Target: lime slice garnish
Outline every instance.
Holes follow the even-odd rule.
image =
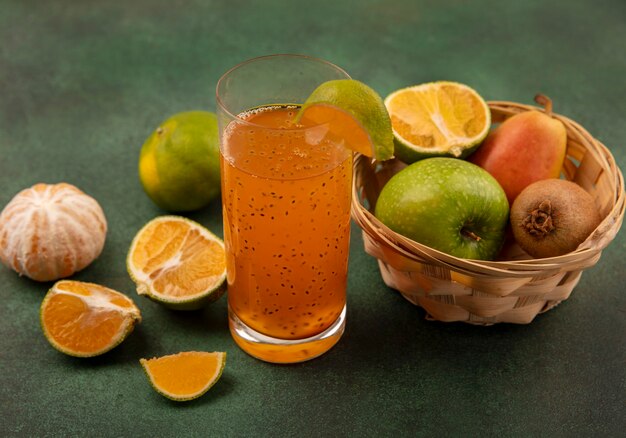
[[[337,137],[344,140],[348,148],[380,161],[392,158],[394,149],[391,121],[382,99],[372,88],[357,80],[346,79],[324,82],[313,91],[300,110],[297,119],[302,125],[325,123],[330,124],[330,132]]]

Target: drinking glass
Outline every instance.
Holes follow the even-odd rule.
[[[350,79],[346,72],[329,62],[301,55],[272,55],[249,60],[236,66],[223,75],[217,85],[217,100],[220,140],[224,234],[227,262],[229,327],[234,340],[248,354],[265,361],[277,363],[301,362],[321,355],[335,345],[344,332],[346,311],[346,291],[350,229],[352,154],[345,146],[343,139],[330,132],[332,120],[304,127],[295,121],[299,108],[315,88],[327,80]]]

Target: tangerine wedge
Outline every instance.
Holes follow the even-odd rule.
[[[148,377],[153,388],[162,395],[172,400],[179,401],[186,401],[195,399],[206,393],[220,378],[226,363],[226,352],[206,352],[190,351],[149,359],[140,359],[140,363]]]
[[[133,329],[136,323],[141,321],[140,312],[131,299],[119,292],[97,284],[68,280],[63,280],[54,284],[45,297],[41,305],[40,316],[42,328],[45,336],[54,348],[68,355],[79,357],[91,357],[105,353],[121,343]]]

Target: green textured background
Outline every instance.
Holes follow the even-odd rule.
[[[487,328],[425,321],[423,312],[383,285],[375,260],[364,253],[360,233],[354,227],[350,266],[348,326],[343,340],[323,358],[293,366],[271,366],[249,357],[237,348],[228,335],[225,298],[202,312],[175,313],[137,296],[125,269],[125,255],[133,235],[146,222],[160,213],[141,190],[136,171],[139,148],[152,129],[170,114],[189,109],[214,109],[214,87],[219,76],[233,65],[254,56],[275,53],[302,53],[329,59],[384,95],[399,87],[440,79],[456,80],[474,86],[485,98],[531,103],[535,93],[542,92],[554,99],[555,111],[577,120],[611,149],[620,167],[626,167],[626,3],[620,0],[550,1],[315,1],[69,1],[41,2],[0,0],[0,208],[20,190],[37,182],[71,182],[101,201],[110,228],[104,252],[94,264],[73,278],[101,283],[128,293],[142,310],[144,321],[122,345],[102,357],[84,360],[67,357],[52,349],[42,335],[38,319],[38,307],[49,285],[31,282],[0,266],[0,436],[385,436],[408,435],[453,436],[620,436],[626,428],[626,299],[624,294],[626,235],[623,231],[604,252],[599,264],[585,273],[570,299],[526,326],[500,325]],[[192,349],[228,351],[228,363],[223,377],[207,395],[189,404],[173,404],[150,389],[137,359]],[[191,216],[221,235],[221,208],[217,203]]]

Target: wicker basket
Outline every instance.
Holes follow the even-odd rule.
[[[461,321],[485,326],[501,322],[524,324],[531,322],[537,314],[547,311],[566,299],[579,281],[582,271],[595,265],[599,260],[602,250],[613,240],[623,222],[625,199],[623,176],[608,149],[577,123],[563,116],[552,114],[565,124],[568,137],[566,158],[562,171],[564,177],[580,185],[591,194],[604,219],[594,232],[574,251],[559,257],[532,259],[510,239],[506,243],[497,261],[478,261],[454,257],[415,242],[392,231],[375,218],[372,212],[384,183],[404,165],[397,161],[377,163],[361,155],[356,156],[354,169],[352,217],[362,229],[366,252],[377,258],[384,283],[397,290],[410,302],[426,310],[427,318],[442,321]],[[509,102],[489,102],[494,124],[518,113],[542,108]]]

